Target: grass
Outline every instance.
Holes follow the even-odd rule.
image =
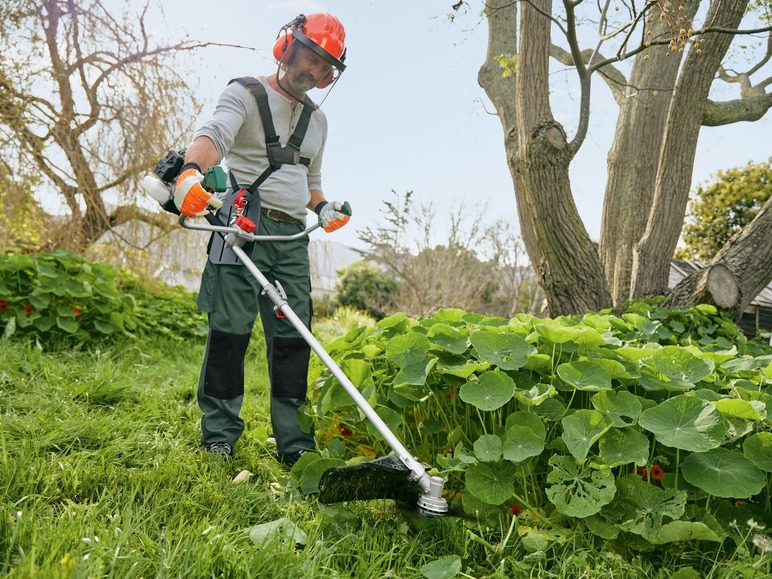
[[[45,352],[31,344],[4,340],[0,349],[0,577],[305,577],[451,577],[431,574],[427,564],[452,556],[462,564],[458,577],[665,578],[686,565],[710,569],[706,575],[679,574],[679,578],[739,576],[723,561],[693,545],[646,555],[614,552],[592,535],[577,533],[572,540],[543,551],[528,552],[515,533],[505,540],[511,521],[502,521],[501,529],[485,529],[459,519],[425,519],[401,513],[394,505],[384,501],[336,506],[319,506],[314,497],[302,496],[288,474],[270,457],[267,382],[259,338],[248,352],[246,397],[243,415],[248,425],[232,461],[199,452],[199,414],[194,395],[204,345],[166,341],[94,351]],[[306,535],[303,545],[277,532],[258,542],[249,536],[254,527],[283,519]],[[253,474],[246,483],[235,484],[232,479],[244,469]],[[746,568],[754,559],[734,552],[734,562]]]

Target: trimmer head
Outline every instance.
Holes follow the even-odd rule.
[[[413,472],[395,456],[388,456],[361,463],[330,469],[323,474],[319,483],[319,502],[323,504],[361,500],[389,499],[415,506],[418,512],[430,516],[445,515],[448,509],[444,499],[433,497],[423,491],[421,487],[413,477]]]

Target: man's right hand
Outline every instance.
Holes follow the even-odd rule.
[[[175,204],[182,214],[186,216],[195,216],[202,215],[206,212],[208,205],[218,209],[222,206],[222,201],[205,190],[201,184],[204,178],[202,174],[195,168],[189,168],[181,173],[177,179],[175,187],[174,198]]]

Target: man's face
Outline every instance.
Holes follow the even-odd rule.
[[[294,44],[295,53],[289,60],[285,67],[285,76],[282,80],[286,81],[293,93],[304,94],[311,89],[332,72],[332,66],[321,57],[310,49],[301,45],[297,40]]]

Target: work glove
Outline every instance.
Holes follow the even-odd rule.
[[[332,202],[321,202],[315,207],[315,211],[319,217],[319,223],[326,232],[332,232],[344,226],[350,220],[351,210],[349,203],[347,202],[342,203],[336,201]]]
[[[202,174],[195,168],[188,168],[181,173],[176,181],[174,196],[174,200],[175,204],[182,214],[186,216],[197,216],[205,214],[208,206],[218,209],[222,206],[222,201],[218,198],[205,190],[202,186],[204,178]]]

